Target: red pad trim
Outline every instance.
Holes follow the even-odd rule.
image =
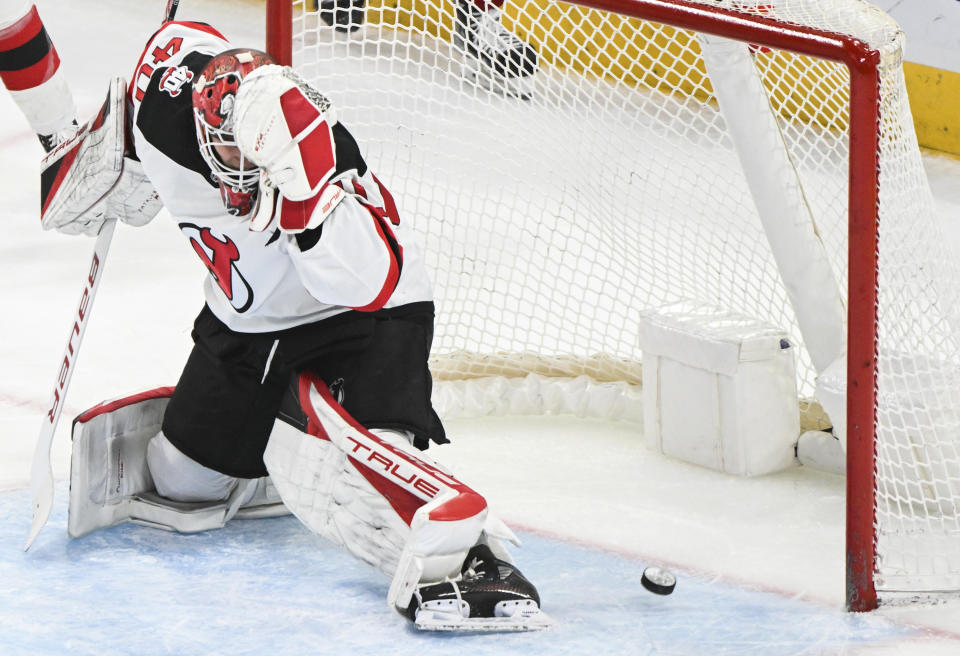
[[[304,164],[304,170],[306,174],[308,183],[311,189],[326,179],[335,169],[335,156],[330,128],[326,121],[322,121],[311,133],[298,144],[301,160]]]
[[[75,423],[85,423],[99,416],[111,413],[119,409],[145,401],[160,398],[169,398],[173,394],[175,387],[166,386],[157,388],[112,401],[106,401],[96,405],[85,411],[75,419]]]
[[[461,493],[457,496],[436,508],[429,513],[429,519],[435,521],[457,521],[468,517],[472,517],[485,509],[487,505],[483,496],[471,490],[469,492]]]
[[[375,223],[379,236],[386,246],[391,258],[389,269],[384,284],[375,299],[365,306],[350,308],[358,311],[369,312],[376,311],[383,308],[398,284],[402,263],[403,249],[389,225],[383,219],[387,211],[373,206],[368,200],[367,192],[359,182],[355,180],[351,182],[355,194],[361,198],[361,203],[370,213]],[[381,185],[381,190],[386,191]]]
[[[80,140],[71,150],[64,154],[60,162],[58,171],[56,176],[51,184],[41,209],[41,217],[44,215],[49,206],[50,201],[55,197],[57,192],[78,154],[84,140]]]
[[[281,228],[288,230],[302,230],[307,226],[315,208],[320,198],[323,188],[321,188],[318,193],[304,201],[294,201],[280,196],[279,200],[280,204],[279,224]]]
[[[426,502],[353,458],[348,456],[351,463],[357,470],[390,504],[405,523],[410,526],[414,514]],[[326,385],[318,378],[304,374],[300,376],[298,383],[298,395],[301,406],[307,416],[308,420],[306,432],[320,439],[330,441],[329,435],[324,429],[310,399],[310,389],[314,385],[331,406],[338,410],[342,416],[348,417],[335,403]]]
[[[310,428],[312,422],[323,434],[322,439],[328,439],[309,397],[311,387],[315,388],[324,400],[346,423],[395,457],[406,462],[441,484],[456,491],[459,495],[430,512],[430,519],[437,521],[456,521],[471,517],[483,511],[487,505],[485,499],[470,487],[431,465],[399,450],[370,432],[340,406],[332,396],[323,380],[311,373],[302,373],[299,380],[299,393],[301,406],[308,417],[308,433],[316,435]],[[413,503],[407,496],[415,498],[418,502],[413,512],[426,502],[412,493],[385,478],[383,474],[361,463],[355,463],[360,465],[357,470],[385,496],[398,513],[409,524],[404,515]],[[368,478],[368,474],[384,481],[382,487]],[[392,495],[397,489],[403,495],[395,499]],[[417,487],[428,496],[433,496],[425,488]],[[433,485],[422,479],[424,485]],[[397,486],[395,491],[392,486]]]
[[[111,109],[110,98],[108,98],[101,107],[97,115],[89,127],[89,131],[92,132],[98,130],[103,124],[109,114]]]
[[[361,463],[351,456],[347,458],[357,470],[388,502],[406,524],[411,525],[414,515],[426,502],[398,485],[387,479],[380,473],[375,471]]]
[[[323,119],[298,144],[301,161],[311,189],[330,175],[335,169],[335,153],[330,125]],[[320,112],[316,107],[302,92],[299,88],[292,88],[280,95],[281,108],[291,137],[296,139],[320,117]]]
[[[324,383],[318,378],[314,379],[306,375],[300,375],[298,382],[298,397],[301,407],[307,415],[308,420],[306,432],[309,434],[324,440],[330,441],[329,434],[325,431],[313,406],[309,396],[311,385],[316,380],[321,385]]]
[[[37,9],[34,5],[27,14],[11,25],[1,30],[0,31],[0,51],[7,51],[12,50],[25,44],[35,37],[43,28],[43,24],[39,16]]]
[[[320,115],[319,110],[302,92],[299,88],[295,87],[283,93],[280,97],[280,103],[291,137],[296,138],[314,122]]]

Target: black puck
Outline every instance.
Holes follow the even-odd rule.
[[[642,572],[641,583],[648,591],[661,595],[669,595],[674,591],[676,584],[676,578],[672,573],[665,569],[658,567],[648,567]]]

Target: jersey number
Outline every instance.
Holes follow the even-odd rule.
[[[145,57],[135,75],[135,97],[137,101],[142,100],[152,75],[156,68],[180,51],[183,41],[183,37],[174,37],[165,44],[167,45],[154,47],[152,51]]]

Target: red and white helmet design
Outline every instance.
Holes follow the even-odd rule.
[[[269,54],[255,49],[243,48],[224,51],[211,59],[194,82],[192,96],[197,135],[201,155],[219,182],[221,194],[228,212],[234,215],[243,216],[251,212],[255,203],[260,172],[254,164],[245,159],[236,146],[233,124],[233,111],[236,94],[244,77],[250,72],[262,66],[277,63]]]

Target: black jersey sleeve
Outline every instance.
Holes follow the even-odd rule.
[[[367,166],[360,152],[359,146],[353,136],[339,121],[332,128],[335,146],[336,169],[333,175],[335,177],[353,169],[357,170],[359,176],[366,175]]]
[[[137,127],[150,144],[179,165],[200,174],[211,186],[216,186],[209,167],[200,155],[193,113],[191,86],[186,85],[175,95],[161,89],[161,80],[168,70],[164,66],[154,71],[141,103],[136,121]],[[180,66],[186,66],[195,77],[199,75],[212,56],[193,51],[184,58]]]

